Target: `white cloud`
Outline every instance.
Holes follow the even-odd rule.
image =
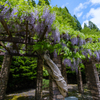
[[[92,8],[90,10],[87,14],[86,17],[88,18],[89,17],[93,17],[89,20],[91,21],[95,24],[96,24],[99,29],[100,27],[100,7],[96,9]]]
[[[87,8],[88,4],[90,4],[90,1],[82,3],[81,3],[74,9],[74,13],[77,17],[81,17],[83,13],[83,11],[82,10]],[[84,18],[85,18],[85,17],[84,16]]]
[[[78,18],[82,16],[83,12],[79,12],[81,13],[77,13],[76,15]]]
[[[91,0],[89,1],[93,4],[100,4],[100,0]]]
[[[69,4],[70,3],[65,3],[67,4],[64,4],[60,7],[63,8]]]
[[[85,7],[84,6],[81,2],[79,5],[80,6],[78,6],[74,9],[74,13],[76,13]]]
[[[88,20],[86,20],[82,23],[81,27],[82,26],[83,29],[84,27],[84,23],[86,23],[87,27],[89,25],[88,22]]]
[[[92,8],[90,10],[86,15],[82,16],[83,12],[83,9],[86,9],[92,2],[92,6],[96,4],[100,4],[100,0],[88,0],[88,2],[81,3],[74,9],[74,13],[77,17],[81,17],[81,15],[84,20],[83,25],[82,23],[82,27],[84,27],[84,23],[86,23],[88,27],[88,22],[89,20],[92,21],[96,26],[97,24],[97,26],[100,30],[100,7],[96,8],[98,9]]]
[[[92,14],[96,11],[95,10],[94,8],[91,8],[89,12],[86,14],[86,18],[91,17],[89,16],[94,17],[94,14]]]
[[[82,3],[79,4],[74,10],[74,14],[75,14],[83,9],[86,9],[88,4],[91,2],[89,0],[88,2]]]

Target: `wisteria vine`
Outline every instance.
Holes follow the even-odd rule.
[[[12,35],[25,37],[26,27],[27,22],[28,24],[28,31],[29,37],[33,38],[36,44],[37,44],[41,41],[40,40],[44,33],[45,31],[44,40],[46,43],[50,43],[48,44],[52,45],[47,48],[54,46],[54,56],[57,56],[57,52],[60,51],[61,54],[63,54],[63,59],[64,57],[63,63],[66,65],[71,67],[73,71],[75,68],[77,72],[79,64],[80,63],[82,63],[82,57],[77,56],[78,54],[83,55],[84,55],[84,57],[91,59],[92,55],[93,56],[98,60],[96,61],[100,61],[100,52],[99,50],[94,52],[94,55],[93,52],[91,49],[84,49],[83,46],[84,45],[87,43],[91,43],[93,42],[92,38],[88,38],[88,41],[87,39],[83,39],[78,36],[76,37],[72,37],[68,32],[64,33],[60,33],[59,29],[55,26],[54,26],[53,22],[54,22],[56,18],[55,13],[51,13],[48,7],[44,7],[42,14],[40,16],[41,11],[40,11],[35,8],[30,12],[32,13],[26,12],[24,12],[20,15],[17,7],[12,8],[11,6],[10,8],[10,4],[11,3],[5,2],[9,4],[9,8],[8,6],[0,5],[0,17],[4,18],[8,24],[7,23],[7,27],[12,34]],[[2,25],[0,23],[0,29],[1,33],[4,33],[5,31]],[[12,44],[7,44],[7,47],[11,47],[13,51]],[[61,50],[58,50],[58,43]],[[19,45],[17,46],[21,48],[21,46],[20,44],[16,44]],[[33,47],[29,47],[28,45],[29,49],[33,49]],[[100,38],[98,38],[98,42],[100,42]],[[68,59],[69,56],[72,59]],[[26,46],[22,46],[23,48]]]

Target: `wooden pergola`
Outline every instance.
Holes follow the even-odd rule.
[[[36,55],[37,57],[36,52],[31,53],[31,54],[26,52],[30,51],[29,52],[33,51],[34,50],[29,51],[31,50],[28,50],[28,46],[30,45],[34,45],[36,43],[34,42],[39,42],[43,40],[45,35],[47,31],[47,27],[48,28],[46,25],[44,32],[43,33],[38,40],[35,40],[31,37],[35,37],[33,36],[35,35],[31,36],[32,35],[30,30],[28,28],[30,24],[27,22],[29,21],[27,21],[21,25],[25,24],[26,29],[25,30],[15,31],[11,30],[13,31],[10,31],[6,22],[3,17],[4,16],[0,16],[0,21],[2,25],[5,30],[5,32],[1,33],[0,31],[0,41],[3,41],[1,42],[0,43],[0,45],[7,50],[8,53],[13,56],[27,56],[34,57],[32,56],[36,57]],[[10,50],[10,48],[9,48],[2,43],[5,42],[11,42],[12,43],[14,48],[16,51]],[[20,48],[16,45],[18,44],[25,44],[25,48],[23,49]],[[18,51],[22,50],[25,51],[25,54],[22,54]],[[4,55],[6,53],[1,52],[0,55]],[[13,33],[18,35],[15,35],[17,36],[12,35]]]
[[[1,50],[0,55],[4,55],[4,58],[1,70],[0,77],[0,91],[1,89],[0,96],[0,100],[4,100],[6,89],[8,78],[10,68],[11,60],[12,56],[23,56],[32,57],[36,57],[38,58],[37,65],[37,81],[35,97],[36,100],[43,100],[42,95],[42,82],[43,74],[42,76],[43,70],[43,66],[44,62],[41,58],[36,51],[32,52],[34,50],[30,50],[29,51],[28,46],[31,46],[35,44],[35,42],[39,42],[43,40],[46,33],[48,27],[46,26],[44,31],[43,33],[38,40],[34,40],[32,37],[34,37],[34,35],[32,36],[31,31],[27,28],[29,28],[29,24],[27,20],[24,24],[25,28],[26,26],[25,30],[16,31],[10,30],[9,29],[7,23],[4,19],[3,16],[0,16],[0,21],[4,29],[4,31],[2,32],[0,32],[0,46],[1,46],[8,52],[2,52]],[[53,100],[59,98],[57,99],[64,100],[64,98],[60,93],[57,87],[57,86],[52,78],[50,76],[50,85],[49,89],[50,91],[49,96],[50,94],[50,100]],[[61,59],[60,57],[56,58],[55,59],[52,54],[52,57],[52,58],[55,63],[56,64],[57,64],[60,69],[63,73],[63,75],[65,78],[66,80],[66,73],[65,75],[66,71],[64,65],[61,70]],[[18,46],[19,44],[22,45],[24,44],[25,49],[22,49]],[[10,45],[9,47],[4,44],[5,43],[11,43],[11,47]],[[22,54],[20,53],[20,50],[24,51],[26,53]],[[54,92],[55,90],[57,93],[56,95]],[[13,35],[13,33],[16,34],[18,35]],[[6,71],[2,69],[7,69]]]
[[[29,29],[30,23],[29,25],[28,21],[27,21],[22,24],[23,26],[24,24],[25,28],[24,30],[17,31],[9,30],[7,23],[4,19],[3,16],[0,16],[0,21],[4,29],[4,31],[2,32],[0,32],[0,45],[7,51],[6,53],[2,52],[0,52],[0,55],[4,55],[4,57],[3,66],[2,64],[3,71],[1,68],[0,79],[0,89],[1,91],[0,96],[0,100],[4,100],[5,93],[8,79],[9,72],[11,61],[11,57],[14,56],[21,56],[34,57],[38,57],[37,74],[37,79],[36,96],[36,100],[42,100],[42,75],[43,63],[43,59],[41,59],[36,51],[32,52],[34,50],[29,50],[28,47],[33,45],[37,42],[39,42],[43,40],[45,35],[48,28],[47,26],[46,26],[44,31],[42,35],[41,35],[39,39],[35,40],[31,37],[34,37],[34,34],[32,35],[30,30]],[[88,62],[87,61],[83,62],[86,67],[86,75],[88,78],[88,80],[91,84],[90,90],[91,88],[91,90],[94,97],[94,100],[99,100],[100,96],[99,85],[99,80],[97,76],[97,72],[96,68],[94,64],[95,64],[94,59],[92,62],[92,60]],[[50,94],[50,100],[64,100],[64,98],[60,93],[57,87],[57,86],[52,78],[50,76],[50,91],[49,96]],[[52,55],[52,59],[57,66],[58,66],[62,73],[63,77],[65,77],[65,81],[66,79],[66,70],[62,63],[60,56],[56,58],[53,56]],[[6,42],[11,43],[12,47],[13,48],[8,47],[3,43]],[[22,45],[24,44],[25,48],[23,49],[22,50],[19,46],[19,44]],[[23,54],[19,51],[21,50],[25,52],[24,54]],[[90,76],[92,76],[94,80],[92,80],[91,81]],[[13,35],[13,34],[17,34],[18,35]],[[95,94],[96,94],[96,98],[94,95]],[[95,90],[95,93],[94,92],[93,90]],[[6,70],[4,70],[4,69],[8,69]],[[93,89],[92,87],[93,85]],[[56,90],[56,94],[55,92]],[[32,29],[33,31],[33,28]]]

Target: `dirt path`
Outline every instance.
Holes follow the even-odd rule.
[[[6,95],[6,99],[4,100],[34,100],[35,94],[35,89],[32,89],[18,93],[15,93]],[[91,95],[89,90],[88,90],[86,86],[84,86],[84,93],[82,96],[79,92],[78,94],[78,89],[76,84],[69,84],[68,87],[69,93],[68,91],[69,96],[75,96],[79,98],[79,100],[92,100],[92,97],[89,95]],[[43,93],[49,93],[49,91],[44,91],[43,89]],[[83,98],[82,99],[82,97],[83,97]]]

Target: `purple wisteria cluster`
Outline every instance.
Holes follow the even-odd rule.
[[[82,39],[77,37],[73,37],[75,38],[71,38],[71,42],[73,46],[76,45],[81,46],[85,44],[86,43],[85,40]]]
[[[70,66],[73,72],[74,69],[77,73],[78,71],[78,67],[81,62],[82,64],[82,60],[80,58],[74,59],[76,58],[71,59],[74,61],[70,61],[72,60],[70,59],[65,58],[63,61],[63,63],[66,67],[66,64],[69,68]],[[94,55],[92,51],[93,50],[87,49],[83,49],[82,47],[82,55],[83,55],[88,59],[92,59],[92,57],[95,58],[95,59],[98,63],[100,60],[100,50],[94,52]],[[64,46],[65,46],[65,45],[64,44]]]
[[[25,35],[24,33],[26,30],[26,25],[28,21],[28,33],[31,33],[31,36],[34,36],[36,34],[38,37],[39,38],[44,34],[45,34],[44,37],[48,38],[48,34],[51,32],[52,32],[52,36],[54,40],[54,42],[59,42],[60,40],[60,34],[58,29],[56,28],[55,30],[53,29],[52,28],[53,21],[55,20],[55,15],[54,13],[52,14],[49,9],[50,8],[45,7],[43,11],[43,15],[40,16],[39,13],[42,13],[40,12],[34,8],[35,9],[34,12],[29,13],[27,12],[23,12],[21,16],[18,15],[19,13],[16,7],[15,8],[7,7],[8,6],[4,7],[3,5],[3,8],[0,4],[0,10],[3,10],[0,12],[0,16],[2,16],[5,20],[6,18],[7,23],[9,20],[9,24],[7,26],[8,28],[11,32],[18,31],[16,34],[16,35],[21,34]],[[22,34],[20,31],[22,31],[23,30]]]
[[[95,51],[94,53],[96,56],[95,57],[97,61],[100,61],[100,49],[99,51]]]
[[[68,33],[67,31],[65,34],[64,32],[61,36],[62,39],[69,41],[71,37]]]
[[[54,42],[53,40],[54,44],[56,43],[59,43],[60,41],[60,34],[58,29],[56,28],[57,29],[52,31],[52,35]]]
[[[80,63],[82,63],[81,59],[77,58],[76,60],[74,57],[72,62],[71,63],[71,59],[64,58],[66,59],[63,60],[63,64],[69,66],[67,67],[71,67],[72,71],[75,70],[77,73],[78,71],[79,62]]]
[[[76,46],[81,46],[85,44],[87,42],[81,38],[77,37],[71,38],[71,36],[67,33],[69,32],[67,32],[63,34],[62,33],[61,38],[67,41],[71,41],[71,43],[73,46],[78,45]]]
[[[93,57],[98,61],[100,61],[100,50],[94,52],[94,55],[90,49],[85,49],[82,53],[85,57],[91,59],[91,57]],[[88,56],[89,55],[91,56]]]
[[[0,18],[3,17],[8,22],[10,23],[7,26],[7,27],[12,33],[16,31],[19,31],[17,32],[16,32],[16,36],[19,35],[23,35],[25,38],[26,32],[26,28],[28,25],[28,35],[30,32],[31,37],[35,36],[36,34],[39,40],[43,35],[43,33],[45,38],[50,40],[51,41],[55,44],[60,42],[61,39],[63,39],[67,41],[70,41],[73,46],[76,46],[76,44],[79,48],[77,49],[75,49],[75,47],[73,52],[76,53],[78,50],[79,52],[80,47],[86,43],[88,42],[92,42],[92,38],[90,38],[86,40],[84,40],[79,37],[73,37],[73,38],[67,33],[69,32],[63,33],[64,34],[60,35],[59,29],[55,28],[52,29],[53,22],[55,19],[55,14],[50,12],[49,8],[45,7],[43,11],[43,14],[40,16],[39,14],[40,12],[34,8],[35,10],[30,13],[26,12],[22,13],[22,15],[20,16],[18,16],[18,12],[19,13],[16,7],[12,9],[11,7],[7,7],[7,6],[5,7],[1,5],[0,6],[0,10],[1,10],[0,14]],[[80,59],[74,59],[73,57],[73,61],[72,63],[70,59],[65,59],[64,62],[65,66],[66,64],[72,68],[72,69],[75,68],[77,69],[77,67],[81,61]],[[88,53],[91,57],[92,55],[92,53],[90,49],[86,49],[88,50],[85,50],[81,53],[86,57],[88,57]],[[96,58],[99,62],[100,60],[100,51],[96,51],[94,52],[96,56]],[[62,47],[66,47],[67,45],[63,43],[62,42]],[[0,31],[4,30],[5,29],[1,29],[2,27],[0,26]],[[57,54],[58,53],[54,52],[55,56],[57,56]],[[100,41],[100,38],[97,40]],[[50,36],[49,34],[50,32]],[[82,47],[81,49],[83,49]]]

